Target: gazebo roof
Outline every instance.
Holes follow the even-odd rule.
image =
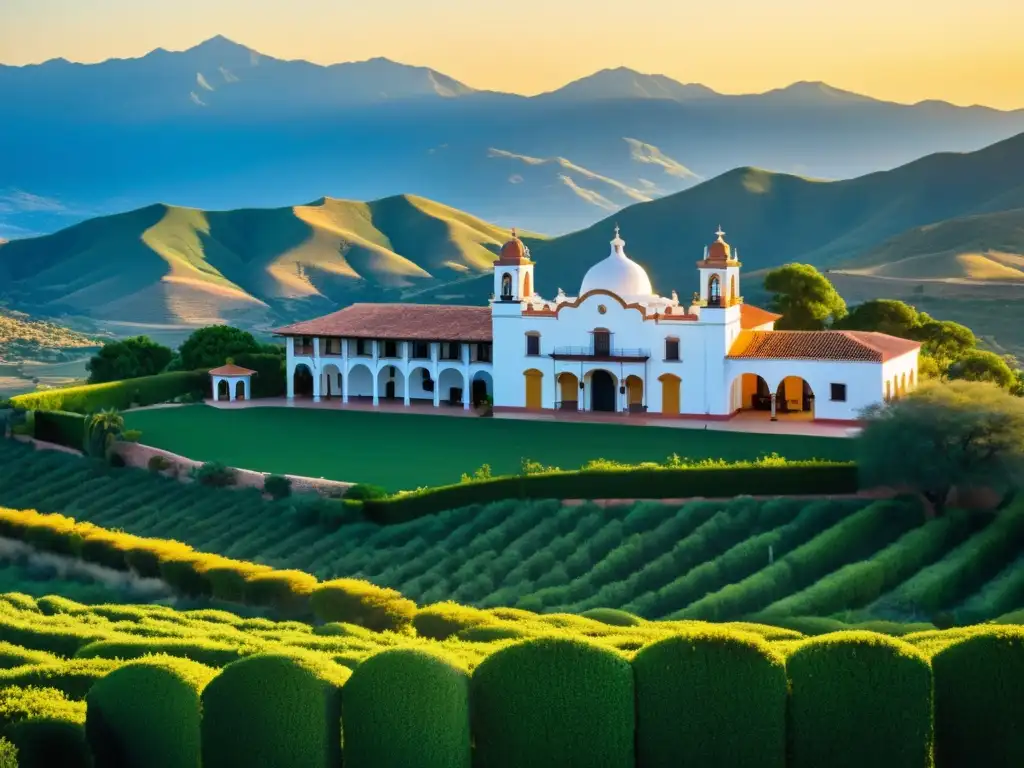
[[[226,365],[213,369],[209,371],[210,375],[215,376],[250,376],[258,373],[256,371],[231,364]]]

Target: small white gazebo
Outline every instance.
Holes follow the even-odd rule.
[[[222,381],[228,385],[229,400],[233,402],[237,399],[243,399],[247,401],[251,399],[251,377],[258,372],[235,365],[230,360],[226,365],[208,371],[212,378],[212,385],[213,401],[219,401],[219,387]],[[238,382],[243,384],[243,394],[241,398],[236,397]]]

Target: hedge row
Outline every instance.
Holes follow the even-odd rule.
[[[788,462],[781,465],[731,465],[649,469],[591,470],[507,476],[427,489],[382,499],[369,499],[364,502],[364,510],[370,519],[381,524],[400,523],[440,511],[512,498],[530,499],[673,498],[712,497],[743,495],[831,495],[856,493],[859,487],[857,467],[850,463],[806,462]]]
[[[80,451],[84,448],[86,429],[86,417],[82,414],[63,411],[36,411],[34,418],[34,437],[39,440],[64,446]]]
[[[234,356],[233,360],[236,365],[256,371],[256,375],[251,378],[251,397],[256,398],[282,397],[286,394],[287,384],[284,356],[270,353],[246,353]]]
[[[285,617],[312,618],[327,622],[339,621],[363,626],[376,631],[404,631],[409,630],[417,605],[395,590],[379,587],[362,580],[343,579],[321,582],[306,572],[294,570],[276,570],[266,566],[199,552],[180,542],[145,538],[105,529],[90,523],[79,523],[67,516],[0,508],[0,536],[23,541],[37,549],[79,559],[119,571],[131,571],[144,578],[162,578],[175,592],[188,597],[208,597],[270,609]],[[68,656],[99,637],[86,635],[66,638],[62,634],[59,648],[40,648]],[[19,642],[15,628],[0,625],[0,641]]]
[[[632,658],[582,639],[545,637],[516,642],[489,655],[472,673],[445,652],[406,647],[379,651],[351,672],[330,661],[297,654],[265,653],[234,662],[217,673],[193,663],[155,658],[123,667],[93,688],[87,699],[86,732],[100,768],[195,768],[200,763],[219,767],[334,768],[343,760],[346,768],[671,768],[688,764],[741,768],[932,768],[951,768],[1011,768],[1024,762],[1024,731],[1019,726],[1019,687],[1024,681],[1024,629],[998,628],[967,635],[936,655],[933,662],[907,642],[869,632],[839,632],[800,642],[786,662],[764,639],[736,630],[695,627],[647,646]]]
[[[126,410],[134,405],[144,406],[168,402],[177,397],[198,391],[206,391],[210,385],[209,373],[198,371],[182,371],[114,382],[49,390],[16,396],[10,400],[17,407],[42,411],[60,411],[86,414],[108,409]]]

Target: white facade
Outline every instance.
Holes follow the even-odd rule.
[[[295,397],[296,372],[305,366],[312,376],[312,397],[368,398],[376,405],[383,399],[445,403],[454,389],[464,409],[487,394],[497,409],[596,411],[659,414],[664,417],[727,418],[742,410],[764,410],[766,417],[798,411],[817,419],[854,421],[865,407],[912,391],[917,381],[918,343],[875,333],[832,331],[773,331],[777,315],[744,305],[740,291],[740,263],[720,231],[696,267],[691,301],[656,295],[643,268],[628,258],[617,227],[609,255],[589,269],[577,298],[560,293],[551,300],[535,294],[535,266],[525,245],[514,236],[503,248],[495,267],[488,331],[461,332],[450,324],[462,311],[468,323],[479,324],[483,308],[391,305],[353,305],[347,322],[333,323],[343,312],[278,331],[287,336],[288,397]],[[446,318],[436,339],[413,341],[395,335],[416,334],[434,315]],[[404,313],[423,317],[399,329],[389,317]],[[307,332],[340,327],[336,338]],[[352,317],[371,318],[353,327]]]

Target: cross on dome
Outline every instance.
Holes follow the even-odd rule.
[[[616,224],[614,228],[615,237],[618,239],[620,234],[620,229],[617,223]]]
[[[511,236],[514,240],[517,236],[517,231],[515,227],[514,226],[511,230]]]
[[[719,242],[725,242],[723,240],[725,232],[722,229],[720,224],[717,230],[715,233],[717,237]]]

